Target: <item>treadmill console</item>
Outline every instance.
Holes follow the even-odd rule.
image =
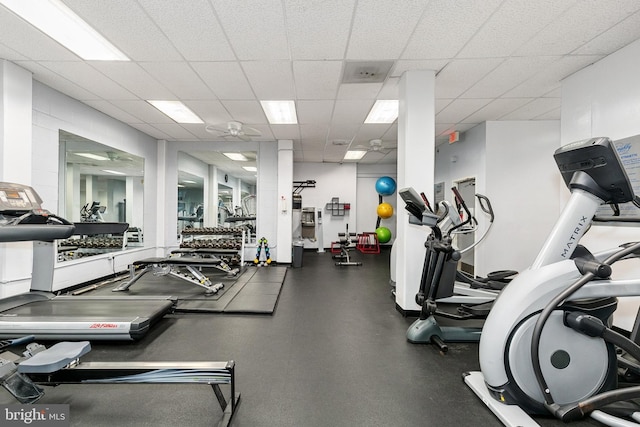
[[[606,203],[614,204],[632,201],[635,196],[630,181],[618,155],[615,145],[608,137],[598,137],[572,143],[562,147],[554,153],[555,160],[566,184],[570,189],[579,188],[597,196]]]
[[[4,182],[0,182],[0,214],[11,214],[13,215],[30,211],[41,209],[41,205],[42,201],[32,187],[26,185]]]
[[[42,200],[31,186],[13,183],[0,182],[0,242],[35,241],[51,241],[69,237],[73,232],[75,228],[71,223],[64,219],[52,214],[41,207]]]

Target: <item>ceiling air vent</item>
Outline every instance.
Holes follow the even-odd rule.
[[[344,68],[342,83],[377,83],[384,82],[388,75],[394,63],[393,61],[347,61]]]

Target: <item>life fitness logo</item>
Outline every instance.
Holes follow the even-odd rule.
[[[94,323],[89,326],[90,329],[113,329],[118,328],[118,325],[114,323]]]

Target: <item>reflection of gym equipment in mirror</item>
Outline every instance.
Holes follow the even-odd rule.
[[[60,342],[48,348],[43,345],[32,342],[33,335],[0,342],[0,350],[28,343],[22,357],[10,352],[4,351],[0,360],[0,383],[18,401],[23,404],[31,404],[37,402],[45,393],[41,386],[58,386],[64,384],[173,384],[199,384],[210,385],[223,412],[218,426],[228,426],[237,409],[241,395],[236,390],[234,361],[218,362],[173,362],[161,361],[139,362],[130,361],[84,362],[79,359],[91,351],[91,346],[88,341],[72,342]],[[221,385],[229,386],[228,398],[222,393]]]
[[[106,211],[106,206],[101,206],[99,201],[94,201],[90,204],[88,203],[83,206],[81,210],[81,222],[104,222],[104,218],[103,215]]]
[[[131,246],[143,246],[143,193],[144,159],[65,131],[59,130],[60,159],[65,168],[61,173],[60,193],[58,211],[72,222],[81,224],[92,223],[129,224],[131,233],[113,235],[109,230],[91,237],[85,236],[76,231],[73,238],[60,244],[59,261],[65,261],[117,250],[124,250]]]
[[[204,208],[202,204],[196,205],[195,211],[191,215],[187,216],[178,216],[178,220],[186,223],[185,227],[193,227],[196,223],[201,225],[203,220],[204,214]]]

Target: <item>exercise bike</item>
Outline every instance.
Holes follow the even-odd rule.
[[[589,229],[601,204],[639,203],[612,141],[607,138],[594,138],[567,145],[557,150],[554,157],[565,182],[571,191],[570,199],[530,268],[523,272],[499,295],[485,323],[479,346],[480,372],[465,373],[464,380],[505,425],[537,426],[530,415],[551,414],[565,422],[589,415],[604,424],[615,426],[640,425],[640,416],[637,409],[625,410],[627,416],[603,412],[603,406],[640,397],[640,386],[618,388],[618,370],[617,351],[623,351],[637,361],[640,357],[640,348],[636,343],[611,328],[611,319],[617,305],[616,297],[640,295],[640,280],[611,280],[612,266],[616,261],[640,257],[640,243],[630,243],[592,254],[578,242]]]
[[[424,196],[419,196],[413,188],[403,188],[398,193],[405,202],[405,207],[410,214],[409,223],[430,227],[432,231],[424,245],[426,249],[419,289],[414,301],[421,306],[420,317],[407,329],[407,340],[413,343],[434,343],[442,353],[448,350],[447,342],[477,342],[480,338],[481,326],[440,326],[435,315],[457,320],[467,320],[485,318],[488,308],[476,309],[481,305],[494,302],[497,292],[461,283],[456,284],[457,265],[463,253],[472,249],[482,241],[488,233],[495,216],[489,199],[484,195],[476,194],[480,207],[489,217],[489,225],[481,236],[470,246],[461,250],[456,249],[453,244],[453,237],[459,232],[470,233],[477,229],[478,222],[455,187],[452,189],[457,203],[464,212],[465,221],[461,220],[458,211],[449,204],[440,202],[441,213],[437,214],[432,211],[428,202]],[[454,313],[438,309],[438,303],[458,304],[458,310]]]

